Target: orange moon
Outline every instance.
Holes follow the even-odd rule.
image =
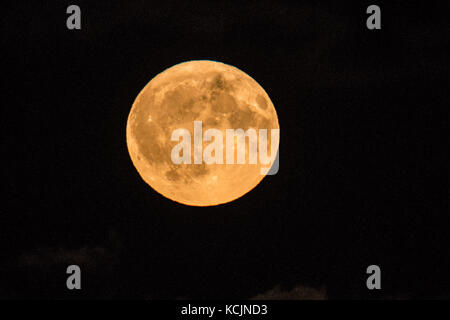
[[[268,95],[258,83],[244,72],[232,66],[218,62],[205,60],[183,62],[167,69],[156,76],[144,87],[135,99],[128,117],[126,132],[127,147],[132,161],[142,179],[156,191],[165,197],[182,204],[194,206],[212,206],[232,201],[251,191],[264,177],[260,168],[267,167],[259,163],[229,164],[207,163],[195,164],[176,164],[172,161],[171,154],[173,147],[179,142],[170,140],[175,129],[186,128],[194,138],[194,121],[202,121],[203,132],[211,128],[222,130],[224,138],[226,129],[272,129],[279,129],[278,118],[273,104]],[[248,159],[248,145],[245,155]],[[202,141],[205,147],[209,142]]]

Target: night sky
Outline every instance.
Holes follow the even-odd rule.
[[[76,1],[81,9],[82,30],[66,29],[66,9],[72,2],[33,1],[2,5],[2,70],[8,86],[2,90],[1,133],[3,194],[0,215],[0,298],[131,298],[141,299],[224,298],[249,299],[275,288],[282,293],[297,288],[316,290],[326,299],[450,298],[450,283],[448,161],[444,161],[448,138],[449,68],[450,27],[441,2],[417,4],[376,2],[382,10],[382,30],[366,29],[366,9],[372,2],[326,5],[311,1],[296,3],[278,1],[226,2],[165,0],[116,2]],[[280,125],[280,169],[277,175],[265,178],[256,188],[238,200],[220,206],[199,208],[181,205],[159,195],[140,178],[129,157],[125,133],[127,118],[136,95],[155,75],[179,62],[202,59],[221,61],[245,71],[263,86],[276,108]],[[66,287],[66,267],[76,263],[82,268],[82,291],[69,291]],[[366,268],[373,263],[381,266],[382,290],[368,291]]]

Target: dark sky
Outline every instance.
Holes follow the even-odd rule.
[[[444,158],[449,136],[442,133],[448,122],[448,89],[450,28],[441,5],[425,2],[421,4],[376,2],[382,9],[382,30],[370,31],[365,26],[367,3],[325,5],[310,1],[296,3],[263,1],[242,2],[137,1],[117,2],[78,1],[82,14],[82,30],[66,30],[66,9],[72,2],[21,2],[2,6],[2,60],[9,67],[4,75],[9,84],[3,93],[1,110],[3,195],[0,222],[0,298],[226,298],[250,298],[278,286],[284,291],[299,286],[325,289],[329,298],[419,298],[450,297],[448,166]],[[164,69],[181,62],[196,59],[216,60],[238,67],[258,81],[268,93],[277,110],[281,131],[280,172],[263,180],[253,191],[230,204],[204,208],[183,206],[160,196],[141,180],[129,157],[125,137],[126,120],[134,99],[147,82]],[[83,291],[70,293],[65,287],[66,266],[78,263],[83,271]],[[382,269],[382,292],[369,292],[366,288],[366,267],[377,263]]]

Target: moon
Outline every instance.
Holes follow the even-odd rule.
[[[133,104],[127,120],[126,135],[127,146],[133,164],[144,181],[152,188],[165,197],[182,204],[193,206],[213,206],[229,202],[241,197],[256,187],[265,176],[260,170],[265,166],[260,163],[231,164],[227,163],[176,164],[172,161],[171,154],[173,147],[179,142],[170,140],[175,129],[186,128],[194,138],[194,121],[202,121],[203,132],[211,128],[220,130],[225,138],[226,129],[275,129],[279,129],[278,117],[274,106],[268,95],[256,81],[240,69],[220,62],[205,60],[198,60],[180,63],[165,70],[156,76],[140,91]],[[202,141],[204,146],[211,142]],[[245,158],[248,159],[248,145]]]

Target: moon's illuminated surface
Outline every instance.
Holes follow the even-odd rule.
[[[129,153],[133,163],[143,180],[159,193],[170,199],[183,204],[197,206],[210,206],[230,202],[244,195],[254,188],[265,176],[260,174],[261,164],[205,164],[173,164],[171,157],[171,150],[179,142],[171,140],[172,131],[179,128],[187,128],[193,138],[194,121],[199,120],[203,122],[203,132],[210,128],[221,129],[225,138],[225,129],[246,129],[250,128],[279,129],[278,118],[273,104],[264,89],[246,73],[234,67],[218,62],[204,60],[184,62],[167,69],[155,77],[144,87],[135,100],[128,118],[126,134]],[[212,143],[203,141],[204,146]]]

